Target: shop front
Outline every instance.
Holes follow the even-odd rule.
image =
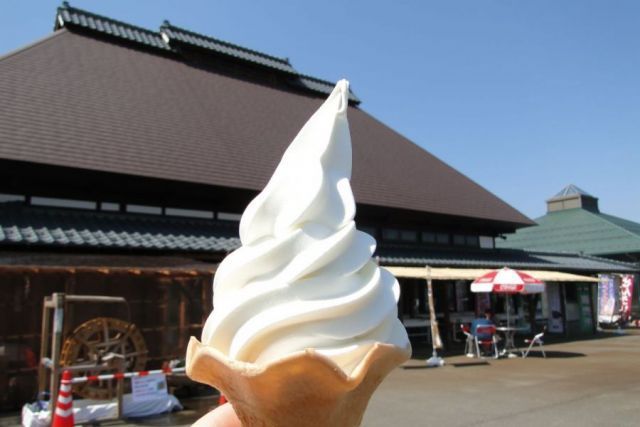
[[[557,271],[526,270],[525,272],[544,281],[547,289],[542,294],[522,295],[509,295],[493,293],[471,293],[471,281],[491,270],[485,269],[439,268],[386,266],[397,277],[401,285],[401,297],[398,308],[399,316],[405,325],[414,345],[428,345],[431,339],[430,328],[430,313],[427,301],[427,279],[431,278],[433,285],[435,317],[438,323],[444,346],[463,341],[460,325],[469,324],[476,318],[482,316],[486,309],[492,310],[496,324],[505,324],[507,320],[507,308],[512,323],[532,333],[546,326],[549,333],[575,337],[586,334],[593,334],[597,331],[596,304],[596,294],[598,278],[589,276]]]

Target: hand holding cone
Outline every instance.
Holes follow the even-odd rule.
[[[371,396],[384,377],[395,367],[408,359],[410,354],[407,350],[386,344],[376,343],[349,376],[328,358],[310,349],[287,356],[265,366],[231,360],[212,347],[203,345],[195,338],[191,338],[187,353],[187,374],[191,379],[216,387],[227,397],[244,426],[261,427],[326,427],[335,426],[348,427],[360,425],[366,407]]]

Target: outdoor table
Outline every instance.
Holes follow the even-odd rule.
[[[514,337],[516,332],[524,332],[530,329],[526,327],[508,326],[497,326],[496,330],[503,333],[505,337],[504,347],[500,354],[504,356],[505,355],[510,358],[519,357],[514,353],[519,352],[519,348],[515,345],[515,341]]]

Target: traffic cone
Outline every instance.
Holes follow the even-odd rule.
[[[224,394],[220,393],[219,399],[218,402],[218,406],[220,406],[228,402]]]
[[[72,375],[70,371],[66,370],[63,373],[62,378],[52,422],[51,427],[70,427],[74,426],[73,406],[72,395],[72,387],[71,383]]]

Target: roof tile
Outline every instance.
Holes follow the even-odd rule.
[[[52,208],[36,208],[13,203],[0,203],[0,245],[17,244],[36,246],[71,246],[106,247],[116,246],[121,248],[162,249],[169,248],[190,251],[207,251],[228,252],[238,247],[237,226],[210,220],[198,220],[112,213],[106,213],[90,211],[74,211]],[[145,232],[135,231],[145,229]]]
[[[601,258],[568,253],[536,252],[512,249],[480,250],[476,252],[470,251],[437,250],[423,251],[414,249],[382,248],[377,252],[381,263],[386,265],[448,267],[479,268],[500,268],[506,266],[513,268],[570,271],[590,273],[621,272],[638,272],[638,267],[632,264]]]
[[[318,98],[255,83],[195,67],[165,56],[123,47],[114,43],[62,30],[53,37],[0,61],[0,99],[9,100],[0,104],[0,159],[30,162],[256,191],[263,188],[292,138],[323,101]],[[480,186],[360,109],[350,105],[349,117],[353,146],[353,190],[358,204],[483,219],[511,224],[531,224],[530,220]]]

